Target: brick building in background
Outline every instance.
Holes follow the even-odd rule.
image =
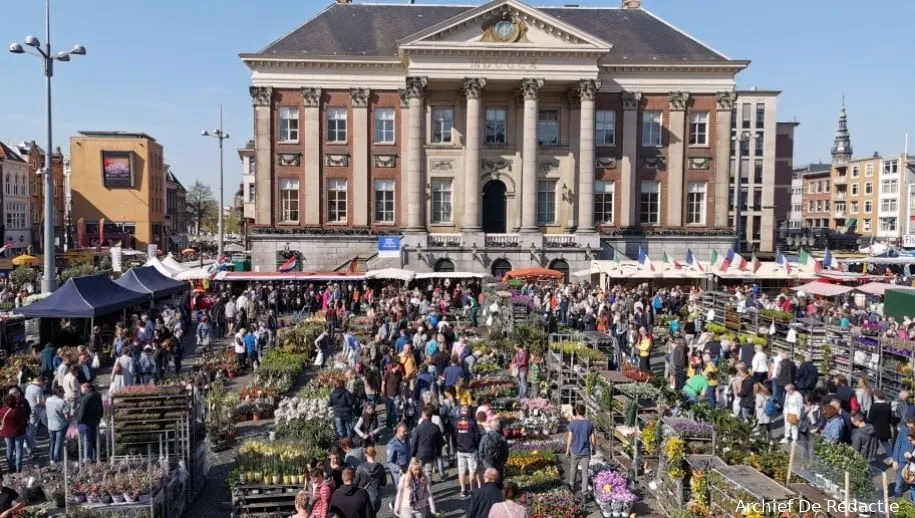
[[[31,222],[33,251],[37,253],[43,253],[44,217],[44,176],[40,173],[45,166],[45,151],[34,142],[22,142],[19,146],[19,152],[27,160],[29,173],[30,217]],[[52,170],[54,190],[54,231],[56,251],[61,253],[66,242],[67,224],[65,216],[66,206],[66,197],[64,171],[64,157],[59,146],[52,154]]]

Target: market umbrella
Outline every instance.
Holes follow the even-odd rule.
[[[36,257],[27,254],[23,254],[14,258],[11,263],[15,266],[29,265],[33,265],[37,259]]]
[[[196,250],[192,248],[187,248],[183,250],[182,249],[181,254],[186,255],[190,255],[196,253]]]

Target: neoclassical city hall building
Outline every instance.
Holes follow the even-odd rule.
[[[640,246],[656,261],[666,252],[682,262],[688,247],[704,260],[716,246],[723,251],[733,242],[734,212],[728,203],[738,113],[734,78],[749,62],[729,58],[650,13],[635,0],[610,8],[559,7],[539,8],[514,0],[498,0],[479,6],[334,3],[260,52],[240,55],[251,71],[255,131],[253,159],[246,161],[255,180],[246,196],[255,200],[255,219],[247,233],[256,271],[273,271],[291,254],[298,253],[302,270],[344,270],[357,257],[363,268],[403,267],[421,271],[469,271],[502,274],[506,269],[539,266],[570,270],[586,268],[591,260],[621,252],[634,258]],[[747,229],[748,245],[772,249],[771,237],[751,240],[751,234],[770,236],[775,222],[770,212],[757,229]],[[754,104],[754,133],[764,123],[775,127],[773,110]],[[760,181],[762,209],[774,206],[772,182]],[[753,137],[753,146],[770,154],[776,138]],[[399,250],[392,251],[390,238],[380,254],[378,235],[399,236]]]

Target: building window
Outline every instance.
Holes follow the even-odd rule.
[[[870,200],[865,200],[864,203],[864,214],[868,214],[872,213],[872,201]]]
[[[763,159],[758,158],[754,160],[754,183],[759,184],[763,183],[763,163],[764,163]]]
[[[594,188],[594,215],[595,221],[598,225],[609,224],[613,224],[614,218],[614,195],[615,187],[614,182],[604,181],[596,181]]]
[[[298,223],[299,219],[299,181],[295,179],[280,179],[281,211],[280,217],[281,223]]]
[[[643,111],[642,130],[642,147],[661,147],[662,143],[662,138],[661,134],[662,126],[662,112],[658,111]]]
[[[859,177],[860,173],[860,169],[858,165],[854,165],[853,167],[852,165],[851,178],[855,178]]]
[[[255,203],[256,201],[256,184],[254,183],[250,183],[252,184],[248,184],[248,202],[251,203]]]
[[[756,186],[754,189],[752,208],[755,210],[761,210],[762,200],[762,187]]]
[[[640,223],[643,225],[659,225],[659,210],[660,188],[660,183],[656,181],[641,181],[640,198]]]
[[[740,154],[742,157],[749,156],[749,151],[750,147],[748,138],[747,140],[741,139],[740,142]]]
[[[859,194],[859,185],[858,183],[854,183],[852,184],[851,185],[851,195],[856,196]]]
[[[824,211],[828,212],[830,209],[830,200],[826,199],[828,200],[824,200]],[[760,198],[761,196],[761,191],[760,193]]]
[[[883,162],[883,175],[893,175],[898,173],[898,160],[888,160]]]
[[[857,214],[858,212],[858,203],[857,201],[853,201],[849,203],[850,208],[849,212],[853,214]]]
[[[386,144],[390,145],[395,143],[395,113],[394,108],[375,108],[375,143],[380,144]]]
[[[881,206],[880,210],[883,212],[895,212],[898,210],[897,199],[882,199],[881,202]]]
[[[538,125],[537,132],[538,140],[541,146],[555,146],[559,144],[559,114],[558,110],[540,110],[538,117]]]
[[[330,108],[327,110],[328,132],[327,142],[339,144],[346,143],[347,137],[347,110],[344,108]]]
[[[762,156],[764,149],[764,132],[757,132],[755,138],[755,156]]]
[[[864,193],[865,195],[869,195],[873,193],[873,184],[870,182],[868,182],[864,184]]]
[[[864,219],[862,222],[863,231],[866,232],[870,232],[871,230],[871,220],[869,219]]]
[[[708,145],[708,112],[694,112],[690,114],[689,139],[689,145],[698,146],[704,146]]]
[[[5,175],[5,184],[4,191],[6,195],[11,195],[11,180],[9,174]]]
[[[812,200],[811,199],[808,203],[808,212],[814,212],[815,210],[815,202]]]
[[[610,110],[599,110],[596,112],[595,133],[596,131],[595,140],[596,145],[615,145],[615,112]]]
[[[756,103],[756,128],[761,129],[765,127],[765,107],[764,103]]]
[[[825,180],[824,183],[824,193],[829,193],[830,191],[830,180]]]
[[[751,127],[751,103],[743,103],[741,106],[741,116],[742,128],[746,129]]]
[[[279,132],[279,143],[294,143],[298,142],[299,136],[299,119],[298,110],[294,108],[284,107],[280,107],[279,112],[280,125]]]
[[[755,241],[761,240],[761,216],[753,216],[752,222],[753,226],[751,234],[751,239]]]
[[[392,179],[379,179],[375,181],[375,219],[376,223],[394,223],[395,219],[395,181]]]
[[[252,176],[256,174],[256,161],[253,157],[249,159],[248,164],[248,174]]]
[[[817,200],[816,203],[816,212],[822,212],[823,210],[823,201],[821,200]]]
[[[890,218],[879,218],[880,228],[880,232],[895,232],[897,227],[897,218],[894,217]]]
[[[689,182],[687,188],[687,207],[686,224],[704,225],[706,220],[706,182]]]
[[[492,109],[487,109],[485,113],[486,128],[485,141],[488,144],[505,144],[507,131],[506,114],[506,110],[502,108],[494,108]]]
[[[556,180],[539,180],[537,186],[537,219],[538,225],[550,225],[556,223]]]
[[[434,108],[432,112],[432,143],[439,144],[448,144],[452,143],[453,117],[453,109],[449,107],[445,108]]]
[[[883,180],[881,183],[881,192],[885,194],[896,194],[898,191],[898,180]]]
[[[452,179],[447,179],[435,178],[431,180],[431,224],[448,224],[452,223]]]
[[[327,219],[329,223],[345,223],[347,220],[347,181],[342,179],[329,179],[327,185]]]
[[[865,165],[865,177],[872,177],[874,172],[874,168],[873,163],[868,163],[866,164]]]
[[[816,192],[815,187],[816,189],[816,182],[810,182],[808,185],[808,193],[812,194]]]

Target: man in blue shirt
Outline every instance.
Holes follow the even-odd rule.
[[[594,441],[594,428],[592,422],[584,417],[586,410],[584,404],[580,403],[574,407],[574,415],[568,426],[566,454],[570,458],[569,481],[569,486],[574,493],[576,477],[581,469],[581,499],[585,501],[588,482],[588,469]]]
[[[397,426],[395,435],[389,442],[386,447],[387,451],[387,461],[386,465],[392,476],[395,487],[399,487],[400,477],[408,468],[411,460],[411,456],[409,444],[407,440],[408,434],[407,426],[402,423]]]
[[[460,379],[464,377],[464,370],[461,366],[461,360],[455,356],[452,356],[450,365],[444,369],[444,371],[442,375],[444,388],[454,387]]]
[[[402,352],[404,347],[409,343],[410,343],[410,339],[405,328],[400,330],[400,335],[397,339],[395,343],[395,351],[398,355]]]

